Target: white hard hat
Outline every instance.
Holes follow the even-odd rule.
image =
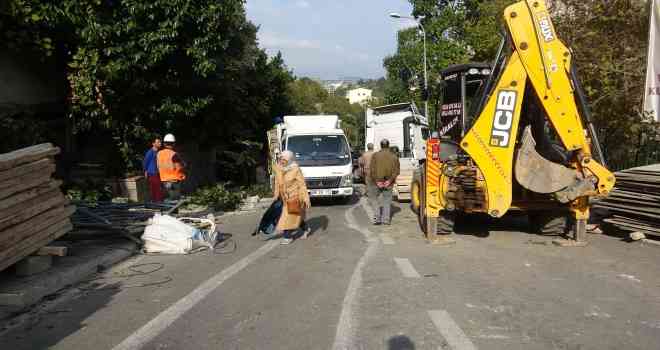
[[[163,141],[166,142],[176,142],[176,140],[173,134],[168,134],[164,136]]]

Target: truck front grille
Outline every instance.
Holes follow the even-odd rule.
[[[305,178],[306,185],[308,189],[324,189],[335,188],[339,187],[341,181],[341,177],[324,177],[320,178]]]

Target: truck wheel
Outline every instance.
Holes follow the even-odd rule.
[[[421,183],[421,173],[417,171],[413,175],[413,177],[410,188],[411,188],[411,208],[414,213],[419,214],[421,203],[421,199],[422,191],[423,187]]]
[[[420,228],[425,236],[427,236],[428,226],[426,214],[426,208],[425,191],[419,191],[419,204],[416,211]],[[420,181],[419,184],[423,183],[424,179],[425,179],[423,170],[418,173]],[[410,202],[414,204],[414,199]]]
[[[437,229],[436,233],[440,235],[446,235],[454,233],[455,218],[455,214],[447,211],[443,211],[438,219]]]
[[[570,225],[569,214],[564,212],[550,211],[537,211],[528,213],[528,217],[531,231],[533,233],[545,235],[557,235],[564,236],[570,229]]]

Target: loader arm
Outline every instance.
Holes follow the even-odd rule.
[[[518,139],[522,105],[528,83],[533,90],[563,146],[571,154],[570,167],[563,167],[561,179],[575,181],[572,185],[565,184],[562,193],[556,194],[560,201],[570,202],[577,219],[584,219],[588,214],[588,197],[593,196],[605,196],[613,189],[615,179],[612,173],[592,158],[592,143],[598,143],[592,127],[585,129],[583,110],[578,104],[583,103],[583,96],[575,96],[579,83],[572,71],[571,52],[557,37],[544,1],[540,0],[524,0],[507,7],[504,13],[511,53],[507,57],[500,75],[496,79],[493,90],[488,92],[487,101],[471,128],[461,142],[461,148],[471,156],[483,174],[487,191],[487,212],[494,217],[502,217],[512,206],[514,174],[514,164],[517,150],[522,147]],[[570,172],[575,172],[572,180]]]

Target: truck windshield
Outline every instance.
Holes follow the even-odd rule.
[[[297,161],[300,166],[331,166],[346,165],[351,162],[350,149],[344,135],[305,135],[303,136],[290,136],[287,140],[287,150],[291,151],[295,154]]]

